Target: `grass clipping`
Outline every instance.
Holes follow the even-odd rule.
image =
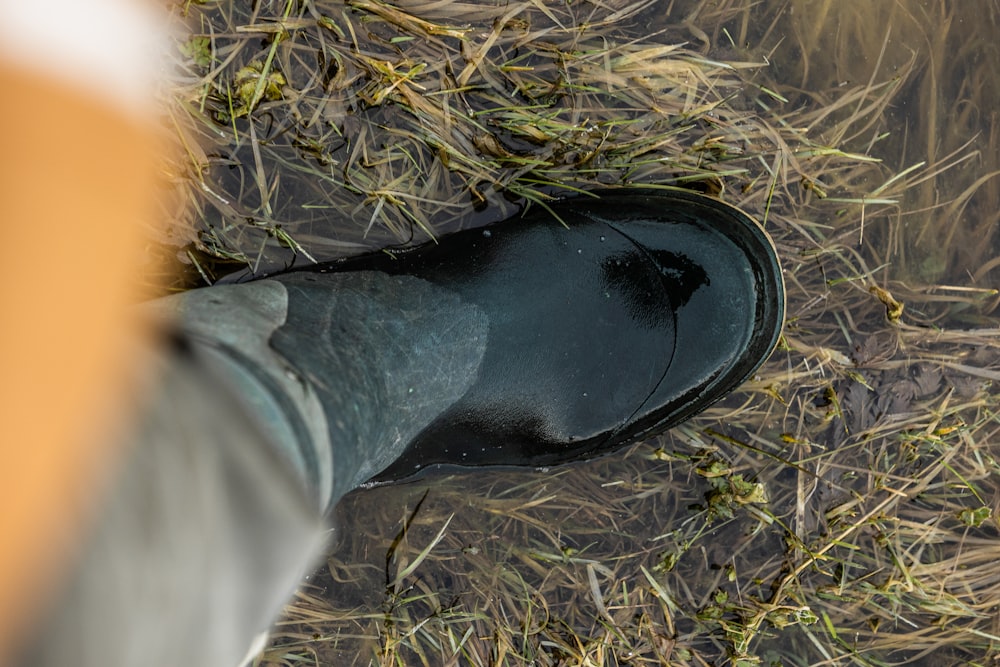
[[[780,348],[752,381],[693,421],[620,455],[548,472],[484,473],[357,493],[346,500],[338,548],[291,605],[260,665],[779,665],[994,664],[1000,640],[1000,501],[997,292],[998,128],[978,110],[999,108],[993,57],[969,55],[995,52],[996,10],[928,2],[914,15],[901,3],[792,2],[793,12],[746,2],[477,2],[328,0],[311,2],[189,4],[178,9],[190,31],[178,44],[186,75],[174,88],[171,122],[185,151],[171,168],[177,190],[168,238],[206,282],[230,264],[259,271],[428,239],[601,185],[681,185],[720,196],[763,220],[778,246],[788,285],[788,320]]]

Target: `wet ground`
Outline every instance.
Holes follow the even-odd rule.
[[[1000,76],[996,72],[1000,11],[995,5],[882,0],[859,7],[845,3],[654,2],[629,16],[614,35],[653,49],[680,43],[708,62],[758,63],[720,84],[728,104],[699,118],[706,131],[694,155],[723,157],[695,181],[698,190],[721,193],[765,221],[785,266],[789,316],[781,346],[753,380],[701,416],[651,441],[589,463],[542,471],[440,472],[394,487],[358,490],[340,505],[335,546],[292,607],[264,659],[265,664],[615,665],[620,664],[992,664],[1000,638],[996,560],[1000,558],[997,395],[1000,366],[998,214],[1000,210]],[[450,202],[394,231],[390,224],[336,226],[316,197],[291,196],[270,218],[260,210],[266,193],[244,201],[238,191],[253,190],[253,146],[211,158],[226,199],[256,210],[256,223],[238,231],[202,228],[202,238],[246,239],[244,255],[270,237],[254,259],[271,266],[287,265],[295,244],[276,242],[271,222],[279,219],[308,252],[337,256],[423,234],[501,219],[524,203],[493,192],[482,206],[471,201],[467,173],[440,172]],[[355,183],[388,156],[387,137],[408,148],[416,131],[373,104],[338,128],[355,139],[311,145],[313,163],[356,165]],[[511,161],[542,154],[550,143],[528,141],[494,117],[497,145],[481,142],[476,148]],[[379,54],[402,48],[398,27],[358,20],[371,29]],[[370,198],[339,209],[376,223],[391,206]],[[448,24],[445,5],[403,2],[425,20]],[[613,176],[666,181],[679,175],[645,166]],[[744,172],[729,176],[724,166],[759,149],[760,157]],[[322,3],[323,11],[372,12],[371,3]],[[755,125],[755,145],[738,146],[734,129]],[[303,138],[275,131],[287,153],[301,151]],[[631,71],[624,81],[641,90],[649,71]],[[332,81],[353,71],[343,63],[325,68]],[[504,50],[509,67],[538,65]],[[571,3],[578,19],[601,3]],[[372,145],[357,139],[364,132],[387,133]],[[387,221],[403,224],[398,209]]]

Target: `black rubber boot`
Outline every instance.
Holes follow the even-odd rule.
[[[322,515],[344,494],[371,478],[390,482],[434,463],[542,465],[595,456],[676,424],[718,399],[754,371],[773,347],[780,331],[784,300],[779,267],[767,236],[749,217],[717,201],[681,192],[613,191],[552,206],[568,229],[543,210],[484,229],[463,232],[401,255],[382,253],[242,284],[216,286],[156,301],[146,308],[169,316],[174,344],[147,351],[150,390],[134,424],[123,433],[125,458],[61,597],[24,651],[27,665],[234,665],[252,637],[268,625],[324,543]]]
[[[401,254],[383,252],[272,277],[289,289],[288,319],[271,339],[271,345],[302,372],[336,384],[341,370],[325,361],[351,352],[357,342],[331,330],[345,326],[330,292],[355,283],[365,299],[365,282],[424,284],[424,289],[373,295],[379,309],[395,299],[408,313],[368,312],[352,334],[364,339],[394,320],[392,339],[411,370],[384,363],[361,370],[361,376],[381,372],[384,383],[394,383],[405,407],[409,395],[424,403],[428,394],[450,388],[430,402],[439,412],[416,432],[406,432],[405,449],[374,480],[391,482],[433,464],[544,466],[596,456],[666,429],[706,408],[750,376],[770,353],[780,334],[784,311],[783,283],[774,247],[764,230],[741,211],[716,200],[682,190],[619,190],[569,200],[490,227],[462,232]],[[435,292],[446,295],[458,314],[425,301]],[[462,359],[444,361],[437,346],[464,351]],[[411,333],[408,319],[416,312],[425,314]],[[392,421],[395,414],[388,412],[374,418]],[[372,339],[387,340],[384,331]]]
[[[222,369],[325,510],[360,483],[396,481],[433,464],[544,466],[597,456],[671,427],[713,403],[746,379],[768,356],[779,336],[784,312],[783,282],[773,246],[763,229],[742,212],[715,199],[677,190],[610,190],[568,200],[489,227],[461,232],[406,252],[380,252],[241,284],[212,287],[168,300],[183,329]]]

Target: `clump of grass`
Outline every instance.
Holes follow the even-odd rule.
[[[521,207],[602,185],[673,184],[725,194],[764,210],[787,196],[799,196],[800,182],[820,186],[809,174],[817,162],[853,165],[859,161],[789,126],[779,131],[768,123],[781,98],[762,83],[767,54],[741,51],[730,36],[726,60],[688,47],[665,26],[639,38],[635,34],[660,10],[649,0],[633,2],[544,3],[532,0],[502,5],[419,2],[388,4],[377,0],[299,3],[288,1],[265,8],[222,3],[186,7],[192,35],[180,45],[189,77],[176,87],[173,119],[188,152],[175,167],[193,205],[177,226],[198,232],[192,248],[221,262],[237,261],[259,272],[314,258],[329,258],[393,244],[417,242],[466,226],[505,218]]]
[[[790,2],[791,12],[747,1],[438,3],[423,0],[245,4],[222,2],[184,7],[191,33],[179,45],[188,76],[176,88],[171,120],[186,151],[172,167],[185,208],[173,233],[207,281],[217,261],[263,270],[431,238],[598,185],[682,185],[719,195],[758,216],[776,240],[788,289],[788,320],[778,352],[744,388],[690,422],[632,450],[582,465],[540,472],[479,473],[360,492],[345,500],[339,546],[292,604],[259,664],[678,665],[990,665],[1000,642],[998,394],[998,180],[997,81],[992,64],[998,18],[992,6],[949,4]]]

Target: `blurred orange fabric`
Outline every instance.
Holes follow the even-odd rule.
[[[42,76],[0,61],[0,124],[5,134],[0,172],[3,218],[3,241],[0,245],[0,304],[3,314],[0,342],[2,420],[0,482],[4,495],[0,517],[0,663],[37,612],[56,583],[99,497],[100,481],[113,471],[112,430],[128,402],[124,379],[128,336],[127,307],[134,298],[142,222],[151,221],[158,140],[150,127],[141,127],[135,115]]]

